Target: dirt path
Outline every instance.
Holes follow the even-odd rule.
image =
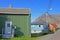
[[[50,34],[44,37],[39,39],[40,40],[60,40],[60,31],[59,29],[56,33],[52,34]]]

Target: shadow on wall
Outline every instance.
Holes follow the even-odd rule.
[[[16,27],[15,32],[15,37],[20,37],[24,36],[24,33],[20,31],[20,27]]]
[[[6,16],[2,16],[1,14],[0,19],[0,35],[2,32],[2,27],[3,29],[5,25],[5,21],[7,20],[7,17]]]

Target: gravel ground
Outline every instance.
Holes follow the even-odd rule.
[[[50,34],[44,37],[39,39],[40,40],[60,40],[60,31],[59,29],[56,33],[52,34]]]

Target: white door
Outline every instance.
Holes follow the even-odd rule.
[[[12,28],[11,25],[12,27],[12,22],[10,21],[6,21],[5,24],[5,34],[11,34],[11,30]]]

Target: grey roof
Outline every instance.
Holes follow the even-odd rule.
[[[46,23],[47,20],[48,22],[49,23],[59,23],[60,21],[60,14],[56,14],[52,15],[49,14],[45,15],[47,14],[43,14],[36,19],[36,20],[31,23],[32,24],[42,24]]]
[[[30,14],[30,10],[27,8],[21,8],[23,9],[17,8],[0,8],[0,13],[4,13],[7,14],[5,13],[10,14]]]

